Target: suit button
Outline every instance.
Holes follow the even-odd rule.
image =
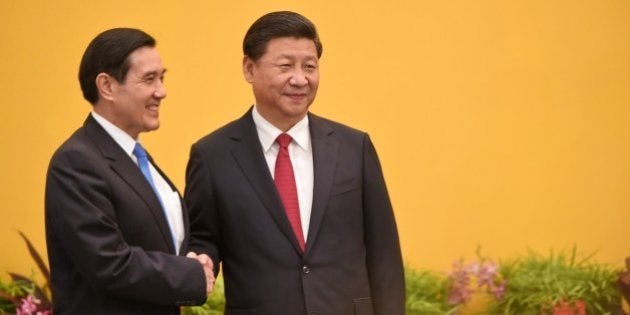
[[[305,275],[306,274],[310,273],[310,269],[309,267],[305,265],[305,266],[302,267],[302,271]]]

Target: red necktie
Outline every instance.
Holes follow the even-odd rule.
[[[283,133],[276,140],[279,145],[279,150],[276,161],[274,179],[276,186],[292,228],[296,236],[301,249],[304,250],[305,244],[300,216],[298,197],[292,165],[289,154],[288,147],[292,140],[290,135]]]

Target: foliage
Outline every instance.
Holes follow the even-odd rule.
[[[453,314],[458,310],[456,306],[449,305],[448,300],[448,279],[444,276],[435,272],[427,270],[415,270],[409,267],[405,267],[406,293],[406,304],[407,314],[412,315],[426,315],[437,314],[444,315]]]
[[[489,300],[485,314],[511,314],[528,315],[569,314],[573,315],[588,314],[608,314],[620,308],[620,295],[616,287],[617,277],[619,270],[607,265],[597,264],[590,261],[594,254],[584,257],[578,256],[576,248],[569,252],[563,251],[557,254],[552,253],[546,257],[529,250],[527,255],[498,264],[480,256],[479,260],[466,264],[461,260],[455,262],[453,270],[447,275],[430,270],[421,270],[405,266],[406,292],[406,310],[408,315],[454,315],[462,311],[462,306],[468,302],[472,293],[486,293],[495,298]],[[183,315],[212,315],[223,314],[225,303],[222,280],[218,278],[214,291],[203,306],[183,308]]]
[[[618,275],[617,284],[621,294],[625,301],[628,303],[630,302],[630,257],[626,257],[626,268]]]
[[[16,305],[19,301],[19,297],[28,295],[31,288],[23,283],[13,281],[5,283],[0,278],[0,313],[10,312],[12,313],[16,312]]]
[[[46,281],[43,287],[38,286],[34,280],[34,275],[27,277],[14,273],[9,273],[11,280],[10,282],[4,282],[0,279],[0,313],[15,313],[18,315],[47,315],[52,314],[52,304],[50,300],[49,283],[49,271],[43,260],[30,241],[21,231],[17,231],[25,242],[31,256],[38,266]]]
[[[620,297],[615,285],[619,270],[611,266],[593,263],[589,260],[595,255],[579,256],[575,247],[570,251],[562,251],[556,254],[552,252],[546,257],[530,250],[525,256],[501,263],[500,272],[503,278],[508,280],[504,297],[492,305],[489,314],[536,314],[579,314],[585,305],[587,314],[610,314],[613,309],[619,309]]]
[[[586,256],[578,255],[576,247],[569,251],[562,251],[556,254],[552,251],[547,257],[530,250],[526,255],[497,264],[490,260],[482,257],[477,250],[479,260],[465,265],[463,260],[456,261],[451,272],[447,275],[430,270],[419,270],[405,266],[406,292],[406,307],[408,315],[453,315],[466,310],[462,307],[469,301],[473,293],[485,293],[495,297],[488,304],[484,314],[555,315],[614,314],[621,313],[621,291],[630,296],[630,272],[604,264],[598,264],[591,261],[595,253]],[[28,247],[29,252],[45,279],[44,285],[40,287],[33,280],[34,276],[28,277],[10,272],[11,282],[5,282],[0,279],[0,314],[33,315],[51,315],[52,303],[50,297],[48,268],[29,240],[22,232],[18,231]],[[223,314],[225,307],[224,284],[222,278],[218,278],[213,292],[202,306],[182,308],[182,315],[216,315]],[[630,257],[627,262],[630,269]]]

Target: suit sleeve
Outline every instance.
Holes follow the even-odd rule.
[[[97,290],[114,297],[158,305],[186,305],[201,304],[206,300],[205,278],[202,266],[195,260],[158,251],[149,251],[127,244],[117,224],[115,206],[112,202],[111,187],[102,168],[107,166],[83,150],[62,150],[53,157],[47,174],[46,195],[46,215],[48,235],[53,239],[55,252],[51,253],[51,265],[55,262],[60,270],[67,268],[75,270]],[[152,224],[149,222],[137,222],[137,224]]]
[[[211,258],[214,264],[215,271],[215,275],[218,274],[220,262],[221,261],[218,247],[216,244],[220,234],[218,223],[218,216],[213,193],[213,189],[209,171],[207,166],[208,160],[197,146],[193,144],[191,151],[186,173],[186,179],[185,198],[190,214],[190,233],[189,250],[199,253],[205,253]]]
[[[405,315],[405,285],[403,265],[396,224],[391,204],[379,161],[374,147],[368,135],[364,137],[364,174],[363,183],[365,238],[367,253],[367,265],[375,315]]]

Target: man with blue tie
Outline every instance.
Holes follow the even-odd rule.
[[[51,286],[55,314],[151,314],[178,315],[180,305],[198,305],[203,303],[212,289],[214,281],[211,260],[205,255],[187,254],[188,218],[179,194],[175,187],[149,156],[139,142],[140,133],[156,130],[159,126],[159,108],[166,95],[163,80],[166,70],[155,47],[155,40],[143,31],[127,28],[117,28],[103,32],[93,39],[83,55],[79,71],[79,79],[84,98],[92,104],[92,109],[83,126],[58,148],[51,160],[46,180],[45,214],[47,245],[51,274]]]

